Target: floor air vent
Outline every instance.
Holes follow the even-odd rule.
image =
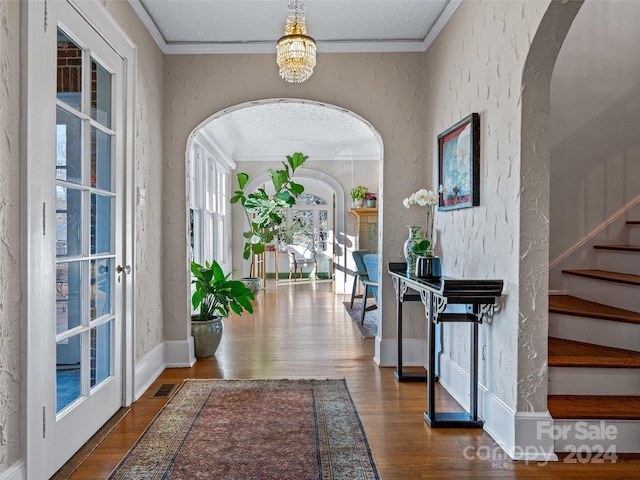
[[[149,398],[169,398],[177,386],[177,384],[162,384],[156,389],[155,393]]]

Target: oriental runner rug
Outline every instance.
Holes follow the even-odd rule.
[[[156,417],[109,478],[114,479],[252,479],[375,480],[379,478],[362,426],[344,380],[202,380],[188,379]]]

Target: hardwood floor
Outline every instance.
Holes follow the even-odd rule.
[[[392,368],[379,368],[373,363],[374,339],[362,340],[357,329],[344,310],[342,304],[349,297],[331,294],[329,283],[270,286],[266,292],[258,296],[254,315],[235,316],[225,322],[225,331],[221,345],[215,357],[199,360],[193,368],[166,370],[71,476],[72,479],[105,479],[120,461],[167,400],[149,398],[159,385],[165,383],[179,383],[185,378],[345,378],[364,427],[381,478],[386,480],[430,478],[437,479],[631,479],[640,476],[640,455],[620,455],[616,463],[566,463],[562,461],[545,464],[517,462],[510,461],[488,434],[479,429],[430,429],[422,419],[426,406],[426,388],[423,383],[395,383]],[[437,405],[450,409],[458,407],[443,390],[437,387]]]

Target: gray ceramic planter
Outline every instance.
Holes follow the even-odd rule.
[[[220,343],[224,326],[223,321],[221,317],[208,321],[201,321],[195,320],[192,316],[191,327],[191,332],[194,339],[195,358],[203,358],[210,357],[214,355]]]

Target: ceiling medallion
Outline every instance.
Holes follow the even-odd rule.
[[[303,0],[289,0],[288,9],[288,14],[286,23],[284,36],[279,39],[276,46],[277,54],[277,63],[279,67],[279,74],[286,81],[292,83],[302,83],[310,77],[316,64],[316,44],[314,39],[307,35]]]

